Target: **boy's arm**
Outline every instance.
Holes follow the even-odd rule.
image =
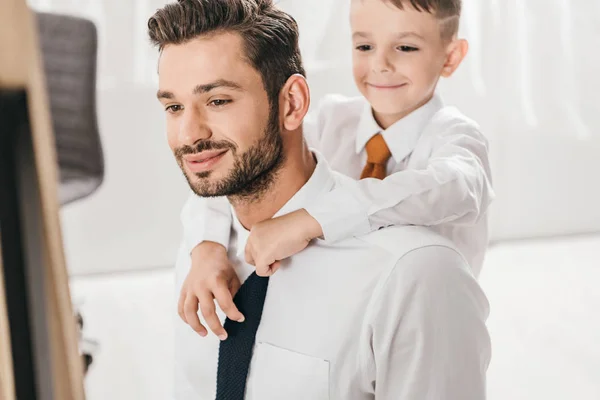
[[[408,169],[391,174],[385,180],[367,179],[356,181],[346,181],[325,196],[323,200],[306,208],[307,212],[321,224],[325,240],[332,241],[378,229],[383,226],[396,225],[421,225],[430,226],[444,223],[465,224],[475,224],[486,211],[494,196],[491,181],[487,141],[474,124],[462,123],[450,127],[437,139],[426,167],[422,169]]]
[[[227,257],[227,251],[232,219],[230,205],[226,198],[222,197],[212,198],[203,198],[191,193],[182,211],[181,217],[184,228],[184,241],[182,249],[184,253],[191,257],[191,266],[182,285],[178,303],[178,313],[182,320],[202,336],[207,335],[207,327],[222,340],[226,339],[227,335],[216,313],[215,300],[220,308],[231,320],[240,321],[244,318],[233,302],[233,298],[240,285],[239,280]],[[206,328],[200,321],[198,314],[199,307],[206,323]]]
[[[181,219],[184,230],[184,242],[188,254],[200,243],[206,241],[211,241],[220,244],[226,248],[228,248],[230,232],[232,220],[230,204],[225,197],[204,198],[196,195],[192,192],[188,198],[181,212]]]
[[[489,311],[488,301],[476,281],[467,271],[468,265],[455,250],[441,246],[431,246],[414,250],[399,260],[366,315],[367,327],[360,359],[364,370],[364,389],[378,399],[417,400],[484,400],[486,395],[486,374],[491,355],[491,345],[486,323]]]

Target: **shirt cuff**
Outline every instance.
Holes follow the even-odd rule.
[[[188,255],[196,246],[205,241],[215,242],[222,245],[228,250],[231,228],[231,220],[229,216],[215,213],[214,215],[211,215],[211,220],[210,227],[207,225],[205,220],[199,220],[188,225],[184,240],[184,241]]]
[[[368,216],[368,211],[349,195],[343,196],[343,200],[338,200],[340,197],[340,189],[336,188],[331,192],[324,196],[322,200],[308,205],[305,209],[321,226],[323,233],[323,240],[328,243],[333,243],[350,237],[363,235],[372,231]]]

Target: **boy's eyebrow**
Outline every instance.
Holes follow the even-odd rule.
[[[238,84],[232,81],[220,79],[206,84],[200,84],[195,86],[193,90],[193,94],[200,94],[209,92],[217,88],[227,88],[240,91],[244,89]],[[172,92],[159,90],[157,93],[157,97],[159,100],[164,99],[174,99],[175,96]]]
[[[354,32],[352,36],[353,40],[355,38],[369,38],[370,36],[370,34],[369,33],[361,32]]]
[[[424,39],[424,37],[415,32],[409,31],[405,32],[401,32],[396,35],[396,39],[401,39],[407,37],[414,37],[425,40]],[[369,38],[372,36],[368,33],[364,32],[355,32],[352,36],[353,39],[360,38]]]
[[[405,32],[398,33],[396,37],[399,39],[412,36],[412,37],[416,37],[422,39],[424,39],[424,37],[415,32],[409,31]]]

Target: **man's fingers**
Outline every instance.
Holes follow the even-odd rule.
[[[228,318],[233,321],[242,322],[244,321],[244,317],[242,313],[238,310],[237,306],[234,304],[233,297],[230,291],[225,282],[221,282],[213,291],[213,293],[220,307]]]
[[[197,313],[198,309],[198,299],[195,295],[189,294],[186,298],[184,305],[184,310],[185,318],[188,324],[191,328],[202,336],[206,336],[208,332],[201,323]]]
[[[221,323],[216,313],[216,309],[213,298],[212,294],[210,292],[206,292],[199,298],[200,302],[200,308],[203,316],[210,330],[221,340],[225,340],[227,336],[226,332]]]

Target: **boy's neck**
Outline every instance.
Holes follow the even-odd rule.
[[[399,113],[391,114],[383,114],[378,112],[372,108],[373,117],[377,123],[384,131],[394,124],[428,103],[433,97],[434,93],[433,92],[423,100],[423,101],[412,107]]]

